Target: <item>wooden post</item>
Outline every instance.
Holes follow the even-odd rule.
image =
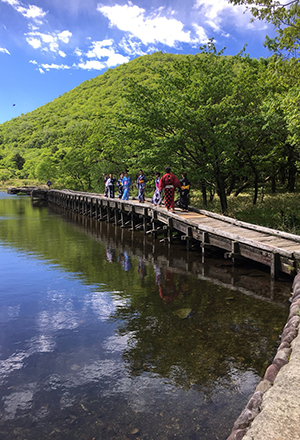
[[[172,243],[173,233],[173,220],[174,219],[170,218],[168,220],[168,227],[167,231],[168,237],[168,242],[171,243]]]
[[[143,227],[144,235],[146,235],[147,231],[148,218],[147,220],[148,211],[147,208],[144,208],[143,213]]]
[[[207,232],[203,231],[202,234],[202,238],[201,245],[202,255],[204,255],[205,251],[205,245],[209,243],[209,234]]]
[[[237,257],[240,253],[239,246],[239,242],[235,241],[234,240],[231,244],[232,248],[232,253],[231,258],[233,267],[235,264],[235,257]]]
[[[280,266],[280,256],[277,252],[273,252],[272,254],[271,252],[271,258],[270,265],[271,263],[270,275],[271,273],[271,278],[276,279],[278,278],[278,274]]]
[[[156,229],[156,223],[155,221],[157,217],[157,213],[154,211],[152,211],[151,227],[153,231],[154,230]],[[156,232],[151,235],[156,239],[157,239],[157,234]]]
[[[95,213],[95,218],[98,222],[99,210],[99,202],[97,198],[95,201],[95,210],[94,215]]]
[[[192,228],[190,227],[188,227],[187,234],[187,238],[186,242],[187,246],[187,251],[191,250],[190,249],[190,244],[192,237]]]
[[[133,205],[131,208],[131,229],[134,230],[135,226],[135,210]]]
[[[115,224],[117,227],[120,217],[120,213],[118,207],[116,206],[114,210],[115,218]]]
[[[121,212],[121,227],[124,228],[125,228],[125,214],[122,210]]]

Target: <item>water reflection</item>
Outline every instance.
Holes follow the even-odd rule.
[[[276,283],[271,296],[269,277],[255,268],[233,268],[222,260],[212,258],[203,264],[197,252],[187,254],[182,245],[162,246],[144,235],[50,208],[32,208],[28,199],[11,196],[0,200],[0,274],[1,278],[0,309],[0,438],[10,439],[65,438],[69,437],[115,439],[133,438],[150,439],[225,439],[276,349],[281,331],[286,319],[290,282]]]

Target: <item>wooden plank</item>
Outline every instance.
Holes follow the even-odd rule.
[[[268,233],[271,235],[279,236],[295,241],[300,242],[300,236],[298,235],[288,233],[261,226],[255,225],[250,223],[244,222],[225,216],[217,214],[204,210],[199,210],[195,209],[196,211],[209,217],[215,218],[230,223],[250,229],[256,230],[262,232]]]
[[[274,247],[274,246],[269,245],[265,245],[252,240],[250,240],[246,238],[239,235],[227,233],[228,232],[221,231],[202,225],[198,225],[198,228],[202,230],[203,231],[209,232],[214,235],[227,238],[234,241],[237,241],[248,244],[250,246],[268,251],[273,251]],[[292,252],[286,251],[284,249],[278,248],[278,252],[283,255],[290,257],[292,257]]]
[[[260,238],[261,242],[268,243],[272,243],[272,245],[280,247],[285,247],[298,248],[299,251],[300,249],[300,244],[298,243],[293,242],[289,240],[284,240],[277,238],[276,239],[273,235],[272,237]]]

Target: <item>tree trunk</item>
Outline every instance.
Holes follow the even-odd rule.
[[[296,161],[293,147],[291,147],[290,151],[289,149],[288,164],[288,183],[287,187],[289,192],[294,192],[295,190],[295,183],[297,171],[297,166],[296,168],[295,161]]]
[[[258,196],[258,173],[256,172],[255,171],[254,187],[253,206],[254,205],[256,205]]]
[[[259,175],[256,167],[252,159],[250,154],[247,154],[249,163],[254,175],[254,191],[253,204],[254,206],[257,202],[258,194],[258,187]]]
[[[235,191],[234,196],[236,197],[245,189],[249,186],[249,181],[247,180],[246,182]]]
[[[231,176],[229,185],[226,190],[226,195],[229,196],[230,196],[231,192],[232,192],[236,182],[236,176],[237,175],[233,174]]]
[[[218,160],[215,162],[217,162],[215,166],[215,175],[217,187],[217,192],[220,199],[222,214],[226,214],[228,206],[227,205],[227,199],[225,185],[223,177],[221,173],[219,165]]]
[[[207,208],[207,199],[206,184],[203,178],[202,180],[201,178],[200,182],[202,195],[203,207],[203,208]]]
[[[276,179],[275,175],[272,175],[271,178],[271,191],[273,194],[276,193]]]

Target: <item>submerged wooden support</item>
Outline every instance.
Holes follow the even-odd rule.
[[[271,268],[270,273],[272,278],[277,279],[278,277],[280,266],[280,256],[277,252],[273,252],[271,255]]]
[[[131,213],[130,211],[131,217],[131,229],[134,230],[136,221],[135,214],[135,210],[134,206],[131,206]]]
[[[192,228],[190,227],[187,228],[187,232],[184,236],[183,234],[180,238],[182,238],[180,239],[186,241],[187,252],[188,251],[190,250],[191,242],[193,238],[192,233]]]

